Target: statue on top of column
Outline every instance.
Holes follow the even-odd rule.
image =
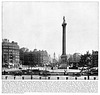
[[[65,23],[65,16],[63,16],[63,23]]]

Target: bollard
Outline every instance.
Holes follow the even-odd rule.
[[[24,80],[24,77],[21,78]]]
[[[66,77],[66,80],[68,80],[68,77]]]
[[[9,77],[7,76],[4,78],[7,79]]]
[[[50,77],[47,78],[50,79]]]
[[[84,77],[84,80],[86,80],[86,77]]]
[[[77,80],[77,77],[75,77],[75,80]]]
[[[57,80],[59,80],[59,77],[57,77]]]
[[[31,80],[33,78],[31,75]]]
[[[88,78],[89,81],[89,76],[87,76]]]
[[[14,75],[14,81],[16,77]]]
[[[41,79],[41,77],[38,78]]]
[[[94,80],[96,80],[96,77],[94,77]]]

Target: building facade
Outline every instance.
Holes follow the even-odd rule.
[[[81,54],[79,53],[74,53],[73,55],[69,55],[69,59],[68,60],[69,64],[71,67],[76,66],[78,66],[78,62],[79,63],[81,58]]]
[[[38,52],[40,52],[40,60],[41,64],[46,65],[50,64],[49,63],[49,56],[46,50],[44,52],[43,50]]]
[[[46,50],[45,51],[43,50],[39,50],[35,49],[32,51],[23,51],[23,48],[21,48],[20,51],[20,59],[22,63],[22,65],[26,65],[35,66],[43,66],[48,64],[49,62],[49,56]],[[24,50],[25,50],[25,49],[24,48]]]
[[[14,41],[10,42],[8,41],[10,40],[4,39],[2,41],[2,66],[11,67],[18,67],[19,65],[19,60],[20,62],[19,57],[19,45],[15,42]]]
[[[98,67],[98,51],[93,51],[92,49],[92,64],[94,67]]]

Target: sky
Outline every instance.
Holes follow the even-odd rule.
[[[48,53],[52,56],[54,53],[55,51],[56,56],[61,55],[62,53],[62,30],[63,16],[65,16],[66,24],[67,22],[66,31],[66,50],[67,54],[72,54],[76,52],[79,53],[86,53],[86,51],[98,50],[98,44],[99,38],[98,40],[99,28],[99,6],[98,2],[71,2],[65,1],[67,2],[3,2],[3,12],[2,10],[3,15],[3,19],[2,26],[3,26],[2,30],[2,37],[3,39],[6,38],[10,40],[10,41],[14,41],[17,42],[20,47],[20,48],[25,47],[26,47],[30,50],[34,50],[35,48],[38,50],[47,50]]]

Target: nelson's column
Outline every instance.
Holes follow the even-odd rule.
[[[67,64],[67,60],[66,51],[66,27],[67,23],[65,21],[65,15],[63,18],[62,29],[62,33],[63,31],[62,36],[62,51],[61,60],[61,64]]]

